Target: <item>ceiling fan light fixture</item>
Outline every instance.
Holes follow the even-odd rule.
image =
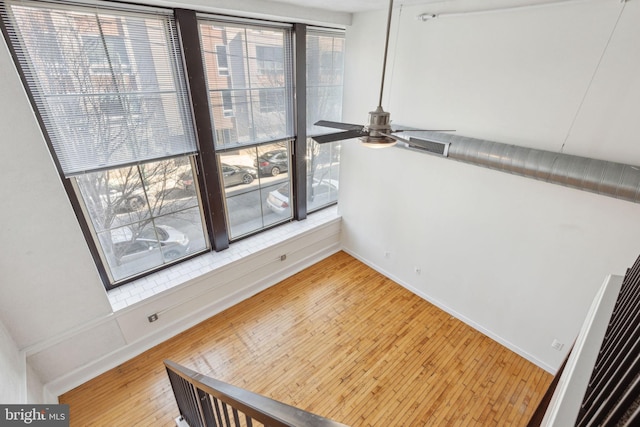
[[[392,147],[397,144],[397,140],[387,137],[371,137],[367,136],[359,138],[362,145],[368,148],[372,148],[376,149]]]

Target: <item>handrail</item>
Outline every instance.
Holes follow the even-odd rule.
[[[628,270],[624,277],[609,275],[595,296],[586,318],[562,373],[559,377],[547,410],[542,417],[537,414],[532,417],[529,426],[622,426],[628,427],[640,425],[640,411],[637,404],[640,388],[640,256]]]
[[[264,425],[290,427],[306,426],[313,427],[348,427],[345,425],[272,399],[206,376],[169,360],[164,361],[181,415],[190,427],[233,426],[241,425],[240,417],[245,416],[243,425],[252,426],[252,421],[256,421]]]

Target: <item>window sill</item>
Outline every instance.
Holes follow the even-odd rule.
[[[118,311],[172,288],[228,265],[244,257],[265,249],[335,220],[339,217],[336,205],[313,213],[302,221],[296,221],[282,225],[232,244],[224,251],[207,253],[137,280],[107,292],[108,297],[113,311]]]

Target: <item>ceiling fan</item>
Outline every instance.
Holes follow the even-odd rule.
[[[323,120],[317,121],[314,125],[344,130],[340,132],[310,137],[319,144],[341,140],[355,138],[359,138],[362,143],[367,146],[377,148],[387,147],[395,145],[399,141],[414,145],[413,141],[394,135],[394,133],[404,132],[412,130],[395,130],[391,128],[390,113],[383,110],[382,105],[382,101],[386,68],[389,39],[393,5],[393,0],[390,0],[387,23],[382,75],[381,80],[379,100],[378,105],[374,111],[369,112],[369,119],[367,125],[361,125],[338,122]],[[451,130],[436,130],[434,129],[430,131],[453,131]]]

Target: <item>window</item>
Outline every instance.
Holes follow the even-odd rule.
[[[220,139],[215,148],[220,150],[293,137],[293,107],[290,42],[290,28],[258,29],[252,26],[223,23],[201,19],[200,24],[200,40],[203,47],[203,59],[211,106],[211,119],[216,130],[232,129],[236,139],[224,145],[220,145]],[[261,74],[257,52],[267,44],[281,52],[278,66],[271,69],[280,71]],[[223,40],[227,41],[229,76],[220,79],[217,72],[217,56],[212,49],[207,51],[207,46],[215,46],[221,44]],[[270,114],[265,114],[260,98],[262,91],[280,92],[282,94],[271,98],[271,102],[280,102],[282,104],[266,108]],[[225,116],[226,105],[233,105],[233,120]]]
[[[288,221],[306,209],[317,209],[337,201],[339,144],[308,145],[307,152],[293,153],[295,111],[306,107],[309,120],[341,118],[343,34],[309,31],[307,41],[308,106],[294,104],[292,43],[294,36],[291,25],[210,17],[185,9],[169,10],[93,0],[91,5],[24,0],[0,0],[0,12],[3,29],[46,139],[106,288],[110,289],[205,251],[224,249],[232,241]],[[303,165],[306,159],[307,182],[295,182],[291,167]],[[295,200],[296,190],[306,189],[307,200]],[[189,33],[185,28],[194,28],[197,21],[198,32]],[[204,190],[220,185],[221,192]],[[185,78],[186,69],[195,79]]]
[[[342,116],[342,93],[343,61],[345,46],[344,34],[319,30],[309,30],[307,34],[306,48],[307,64],[307,134],[311,136],[327,132],[326,128],[317,127],[312,124],[321,119],[336,121],[340,121]],[[309,212],[337,201],[339,182],[340,141],[326,144],[318,144],[309,137],[307,144],[307,205]]]
[[[216,56],[218,68],[218,74],[221,76],[229,76],[228,61],[227,54],[227,50],[225,45],[216,45]]]
[[[272,90],[268,89],[263,89],[258,92],[259,98],[260,113],[284,113],[286,107],[285,98],[285,94],[283,90],[279,89]]]
[[[213,71],[216,61],[212,54],[205,50],[203,57],[211,103],[211,118],[217,136],[216,145],[224,189],[227,220],[231,240],[238,238],[292,218],[291,200],[277,206],[272,201],[274,192],[284,185],[291,185],[289,173],[293,132],[293,104],[292,77],[290,71],[291,67],[290,38],[290,27],[259,28],[242,24],[218,22],[202,19],[200,23],[201,44],[205,46],[221,44],[222,40],[227,40],[229,59],[229,79],[218,79]],[[233,121],[225,113],[225,96],[229,97],[234,109]],[[224,105],[215,102],[220,93]]]
[[[222,106],[223,116],[225,117],[229,117],[233,116],[233,102],[231,92],[232,91],[224,90],[220,92],[220,93],[222,100]]]
[[[218,144],[225,145],[230,143],[231,141],[235,139],[235,137],[232,133],[232,129],[227,128],[225,129],[218,129],[215,131],[216,137],[215,142],[216,140],[216,144]]]
[[[326,76],[332,76],[332,81],[337,82],[341,80],[343,69],[343,48],[342,43],[338,42],[337,44],[335,39],[332,47],[338,50],[322,51],[320,53],[320,74]]]
[[[86,48],[91,72],[97,74],[110,74],[112,69],[122,72],[130,68],[130,63],[129,54],[126,48],[124,37],[116,29],[116,34],[106,34],[101,35],[95,34],[81,34],[82,43]]]
[[[281,46],[269,46],[259,45],[255,47],[256,53],[256,57],[257,73],[263,75],[274,74],[278,74],[282,72],[284,68],[283,55],[284,51]]]
[[[188,157],[146,163],[139,165],[81,174],[74,178],[86,211],[92,223],[102,256],[106,262],[111,280],[116,283],[124,279],[169,263],[207,248],[207,243],[204,235],[199,204],[191,163]]]
[[[183,75],[179,63],[175,28],[171,15],[124,12],[23,1],[5,4],[4,16],[10,37],[56,158],[65,177],[73,184],[110,286],[207,248],[199,201],[194,186],[188,188],[180,176],[193,173],[191,158],[196,149]]]

